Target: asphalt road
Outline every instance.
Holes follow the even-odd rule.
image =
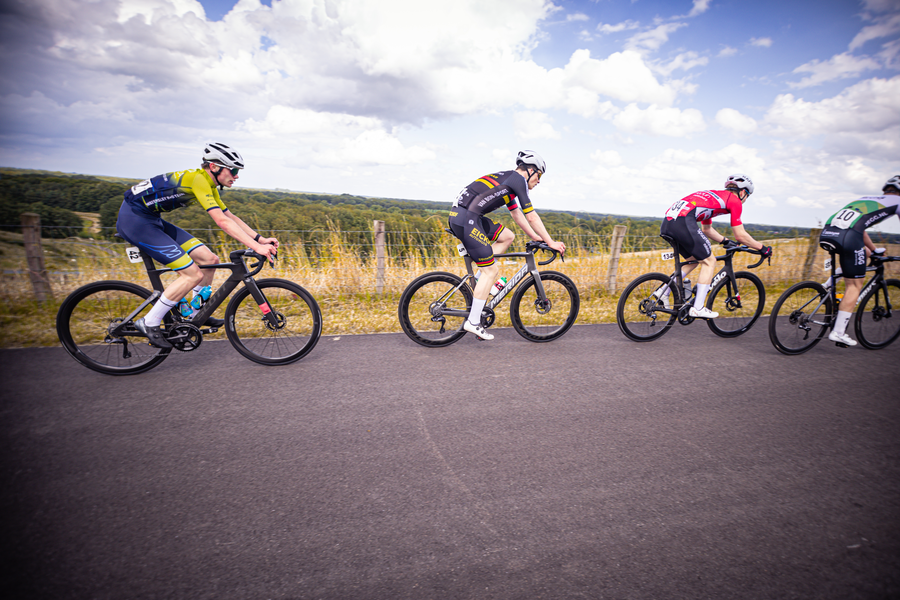
[[[242,358],[225,342],[207,342],[194,354],[174,355],[149,374],[123,378],[94,374],[56,348],[0,351],[0,497],[3,598],[185,599],[712,598],[899,598],[900,582],[900,343],[878,352],[821,344],[801,357],[782,357],[768,342],[764,320],[740,340],[718,339],[701,323],[676,328],[656,343],[629,342],[614,325],[577,326],[555,343],[534,344],[505,329],[490,344],[468,338],[447,349],[422,349],[400,334],[323,338],[310,356],[288,367],[261,367]]]

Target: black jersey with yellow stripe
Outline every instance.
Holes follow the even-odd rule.
[[[132,206],[150,214],[171,211],[185,206],[194,201],[198,202],[207,212],[215,207],[227,212],[227,208],[220,197],[213,180],[203,168],[162,174],[137,184],[125,192],[124,199]]]
[[[493,211],[504,205],[511,211],[519,208],[526,214],[532,211],[533,207],[529,198],[526,180],[522,175],[514,170],[509,170],[486,175],[474,181],[461,191],[454,204],[478,215],[483,215]]]

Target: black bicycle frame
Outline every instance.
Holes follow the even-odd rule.
[[[229,256],[231,262],[212,265],[197,265],[202,269],[228,269],[232,272],[229,277],[191,318],[188,323],[200,327],[241,282],[248,287],[251,295],[259,306],[265,317],[274,328],[278,326],[277,316],[271,311],[265,296],[252,277],[264,267],[264,260],[260,258],[260,262],[251,272],[244,261],[245,257],[259,257],[250,250],[234,250]],[[135,316],[159,298],[164,290],[161,274],[173,271],[169,268],[157,268],[152,258],[140,251],[153,291],[150,296],[118,325],[109,332],[113,337],[137,333],[128,329]]]

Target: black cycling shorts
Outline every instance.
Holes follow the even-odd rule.
[[[504,226],[483,215],[478,215],[460,207],[454,207],[450,209],[449,226],[456,237],[460,239],[472,259],[478,267],[484,267],[492,265],[495,261],[491,244],[496,241],[503,230]]]
[[[672,237],[676,242],[678,252],[685,259],[692,257],[697,260],[703,260],[712,255],[712,248],[709,240],[701,230],[700,226],[693,217],[678,217],[672,220],[663,219],[660,234]]]
[[[149,215],[139,210],[134,210],[128,202],[124,201],[120,209],[116,226],[118,232],[126,241],[137,246],[156,261],[175,271],[189,267],[194,262],[188,254],[204,244],[189,233],[157,216]]]
[[[835,245],[839,258],[843,276],[848,279],[860,279],[865,277],[866,269],[866,257],[863,233],[852,229],[843,229],[832,226],[826,226],[820,234],[820,242],[829,242]]]

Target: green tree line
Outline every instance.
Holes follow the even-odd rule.
[[[273,233],[286,242],[308,244],[312,254],[323,238],[333,232],[342,232],[343,242],[358,246],[363,254],[372,246],[373,220],[384,220],[390,246],[428,254],[435,245],[435,235],[446,227],[449,203],[369,197],[304,193],[274,190],[230,189],[220,192],[227,206],[256,229]],[[138,180],[12,169],[0,169],[0,228],[18,230],[21,212],[37,212],[40,216],[46,237],[66,237],[82,234],[83,221],[74,212],[100,213],[101,237],[112,238],[123,193]],[[540,214],[549,231],[557,238],[590,249],[595,246],[605,247],[615,225],[625,225],[634,250],[664,247],[658,236],[661,219],[642,218],[572,211],[541,210]],[[222,234],[199,206],[194,205],[163,215],[167,219],[209,243]],[[746,229],[757,239],[807,236],[809,229],[747,224]],[[506,211],[497,211],[490,216],[514,228]],[[732,231],[725,223],[715,222],[715,228],[728,237]],[[887,235],[896,241],[900,241],[900,235]]]

